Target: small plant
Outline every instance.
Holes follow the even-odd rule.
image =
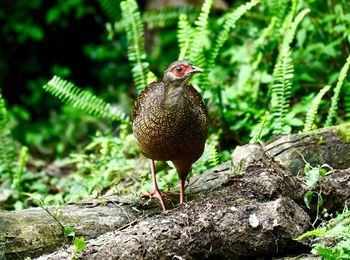
[[[317,95],[312,102],[312,103],[308,112],[307,111],[304,127],[303,133],[311,130],[316,116],[317,114],[317,110],[321,101],[322,97],[324,96],[326,92],[328,92],[331,87],[330,85],[325,85],[327,86],[323,87]]]
[[[81,253],[85,248],[86,247],[86,243],[84,237],[80,236],[82,237],[74,237],[74,242],[73,240],[74,248],[72,255],[73,256],[72,258],[76,257],[76,255]]]
[[[259,122],[254,128],[251,133],[251,139],[250,143],[252,143],[256,142],[261,139],[265,125],[267,124],[269,116],[270,115],[269,112],[265,112],[265,114],[260,118]]]
[[[340,214],[335,218],[323,223],[316,229],[305,233],[295,240],[301,240],[308,237],[310,238],[314,238],[312,243],[313,251],[314,253],[320,255],[324,259],[329,260],[346,259],[350,259],[350,212],[346,207],[343,213]]]
[[[346,62],[342,68],[339,75],[337,84],[335,88],[334,89],[334,94],[331,101],[331,105],[325,124],[325,126],[330,126],[332,123],[332,121],[335,116],[337,112],[338,107],[338,103],[340,95],[341,88],[343,84],[344,80],[349,69],[350,63],[350,55],[349,55],[346,61]]]
[[[310,163],[306,162],[304,158],[302,157],[305,162],[304,171],[306,182],[307,185],[310,190],[305,193],[304,197],[304,201],[306,206],[310,209],[311,207],[311,203],[313,199],[315,194],[317,195],[316,213],[316,217],[313,223],[313,227],[319,219],[319,213],[324,201],[323,200],[321,192],[322,191],[316,192],[311,191],[311,188],[329,172],[327,171],[329,171],[333,172],[333,168],[326,164],[316,167],[311,166]]]
[[[11,135],[11,132],[9,126],[8,114],[7,110],[5,106],[5,101],[1,94],[0,95],[0,176],[6,173],[11,175],[12,172],[15,159],[15,152],[14,141]]]

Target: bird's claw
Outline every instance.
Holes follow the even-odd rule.
[[[174,202],[174,199],[168,195],[164,193],[159,191],[160,190],[155,190],[151,192],[151,193],[143,195],[142,198],[148,199],[149,198],[155,198],[159,200],[160,204],[164,211],[166,210],[165,205],[163,199],[164,198],[172,202]]]

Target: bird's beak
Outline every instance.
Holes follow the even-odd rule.
[[[195,66],[192,66],[192,69],[190,73],[192,74],[197,73],[202,73],[203,71],[204,70],[200,68]]]

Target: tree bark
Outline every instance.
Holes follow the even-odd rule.
[[[114,196],[79,203],[75,205],[48,208],[49,213],[42,208],[30,209],[17,212],[8,212],[0,211],[0,258],[12,258],[41,255],[59,248],[66,242],[61,225],[69,225],[75,228],[76,236],[84,236],[89,242],[82,255],[86,259],[122,258],[127,259],[179,258],[194,259],[204,257],[239,259],[247,257],[270,256],[274,254],[305,250],[305,244],[291,240],[306,231],[315,213],[315,209],[308,210],[304,205],[304,195],[308,189],[302,178],[292,174],[302,173],[306,161],[315,166],[326,163],[335,168],[344,169],[350,167],[350,124],[327,128],[305,134],[280,137],[265,146],[259,143],[247,145],[236,149],[232,156],[232,160],[191,179],[187,188],[189,202],[184,205],[156,216],[160,211],[157,202],[146,207],[141,203]],[[329,211],[338,210],[350,199],[350,169],[335,171],[321,180],[311,189],[321,193]],[[42,257],[42,259],[63,259],[71,254],[73,248],[67,247]]]

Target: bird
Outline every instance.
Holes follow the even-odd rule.
[[[151,193],[143,196],[145,198],[157,198],[163,210],[166,210],[164,203],[163,198],[173,201],[171,197],[160,191],[157,184],[155,166],[154,161],[172,161],[176,169],[180,182],[180,204],[184,204],[185,188],[185,181],[193,163],[199,159],[203,153],[208,132],[208,117],[207,108],[200,94],[189,82],[193,75],[197,73],[202,73],[204,70],[191,64],[190,61],[181,60],[171,63],[165,71],[162,79],[150,83],[140,94],[135,102],[132,114],[132,129],[138,145],[142,154],[146,157],[150,159],[150,166],[152,177],[152,183],[153,189]]]

